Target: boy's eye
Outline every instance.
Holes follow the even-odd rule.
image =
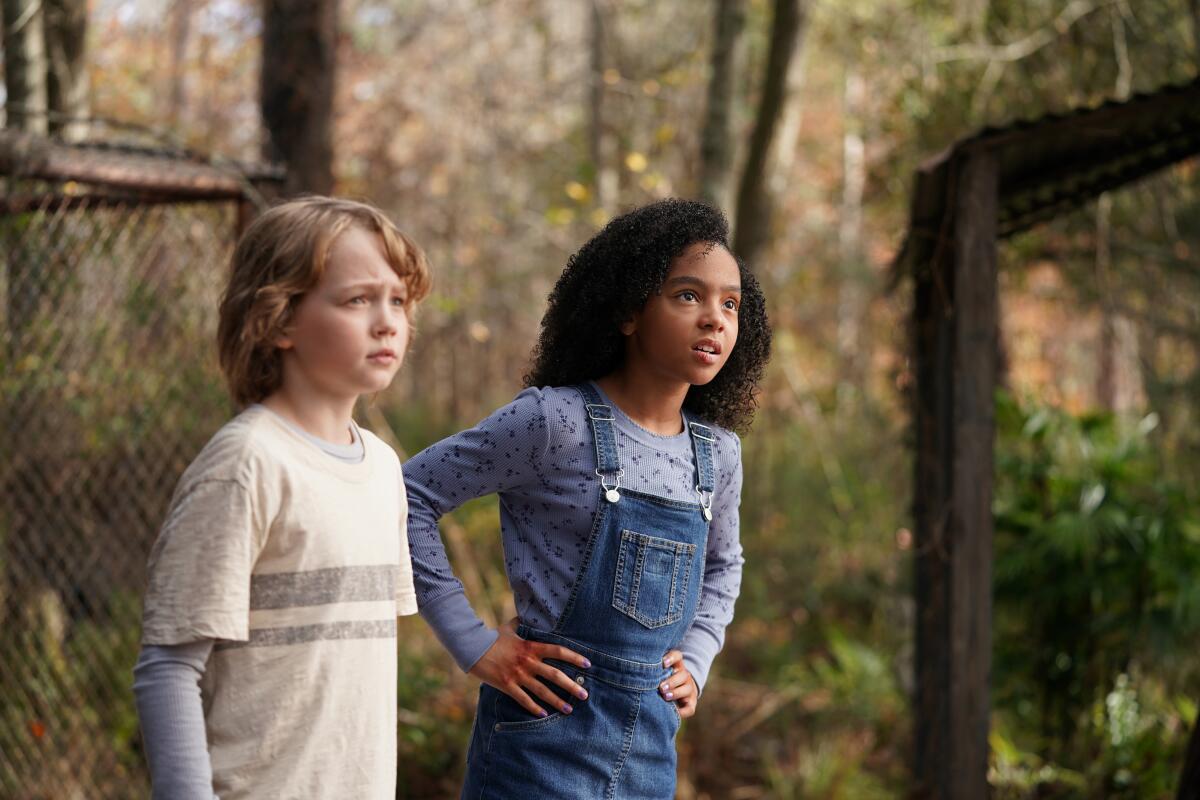
[[[367,302],[367,298],[363,295],[359,295],[352,298],[347,302],[350,304],[362,304]]]
[[[396,296],[392,298],[392,304],[396,306],[404,306],[406,303],[406,298],[402,296]]]

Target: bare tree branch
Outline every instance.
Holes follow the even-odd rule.
[[[1050,24],[1017,41],[1002,45],[963,44],[935,49],[931,61],[936,64],[965,60],[1016,61],[1026,58],[1046,46],[1065,33],[1080,20],[1098,10],[1114,4],[1117,0],[1105,2],[1087,2],[1083,0],[1072,0]]]

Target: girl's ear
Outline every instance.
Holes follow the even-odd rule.
[[[273,342],[276,348],[280,350],[288,350],[293,348],[294,346],[293,340],[285,332],[278,335]]]
[[[618,328],[622,335],[629,336],[633,334],[636,330],[636,315],[632,315],[621,323]]]

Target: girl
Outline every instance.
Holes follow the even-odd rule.
[[[728,224],[719,211],[698,202],[666,199],[615,219],[570,259],[550,297],[526,390],[478,425],[423,450],[404,466],[410,506],[408,530],[420,611],[462,668],[482,681],[462,798],[673,798],[675,782],[675,737],[681,718],[692,716],[713,659],[721,647],[740,584],[742,559],[739,541],[740,441],[731,430],[749,424],[770,341],[764,298],[754,277],[728,250]],[[438,518],[467,500],[494,492],[499,494],[504,555],[519,617],[496,631],[488,630],[471,608],[450,567],[437,528]]]

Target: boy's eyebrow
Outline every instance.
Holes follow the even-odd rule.
[[[361,288],[375,288],[383,286],[391,285],[390,281],[362,280],[358,281],[353,281],[341,284],[337,284],[334,288],[341,290],[345,290]],[[399,285],[407,288],[407,283],[401,278]]]
[[[708,286],[705,282],[698,277],[690,276],[679,276],[668,279],[664,284],[664,286],[676,284],[692,284],[702,286]],[[740,285],[728,285],[720,287],[720,291],[741,293],[742,290]]]

